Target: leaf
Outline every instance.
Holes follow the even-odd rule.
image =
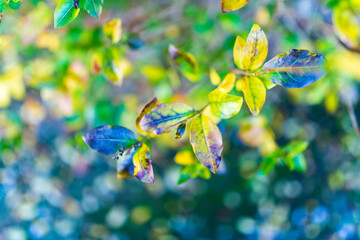
[[[169,49],[168,49],[170,57],[170,60],[172,60],[173,64],[177,65],[184,76],[185,77],[189,80],[193,82],[197,82],[199,79],[198,68],[198,64],[195,58],[192,54],[187,52],[183,52],[179,50],[174,46],[173,45],[169,45]]]
[[[209,170],[205,167],[199,163],[195,163],[195,164],[184,166],[181,170],[180,175],[178,180],[178,184],[184,183],[185,182],[193,178],[195,178],[199,177],[205,179],[209,179],[211,178],[211,174]]]
[[[226,93],[229,93],[233,88],[235,84],[236,79],[236,75],[234,73],[230,73],[226,75],[223,81],[219,84],[218,89]]]
[[[93,55],[91,61],[91,66],[92,74],[97,75],[101,73],[102,69],[102,61],[103,63],[102,57],[101,55],[96,53],[96,54]]]
[[[185,104],[177,102],[167,103],[158,105],[154,108],[148,113],[144,115],[140,122],[140,127],[143,131],[150,132],[156,135],[171,131],[173,129],[183,122],[184,122],[194,115],[196,112],[193,108]]]
[[[238,10],[239,9],[246,5],[250,0],[221,0],[221,8],[223,13],[225,12]]]
[[[241,97],[227,94],[222,91],[218,89],[216,89],[208,94],[208,99],[210,106],[211,113],[218,118],[227,119],[237,114],[240,110],[243,102],[243,98]]]
[[[123,179],[131,177],[134,175],[134,170],[135,166],[133,164],[133,157],[136,151],[135,150],[133,147],[127,149],[122,153],[117,154],[113,159],[117,160],[117,178],[119,179]]]
[[[244,49],[244,55],[242,63],[243,69],[250,70],[255,70],[261,67],[266,59],[268,51],[268,42],[265,34],[261,28],[256,24],[254,24],[248,36]]]
[[[147,132],[142,130],[140,124],[140,122],[146,114],[150,113],[152,109],[160,104],[157,98],[155,96],[155,98],[145,105],[143,109],[136,119],[136,128],[139,133],[143,135],[147,135],[148,134]]]
[[[265,175],[271,172],[274,168],[278,160],[281,156],[282,154],[281,150],[276,150],[274,151],[264,158],[261,164],[259,169],[261,174],[263,174]]]
[[[190,142],[193,148],[194,152],[196,156],[202,164],[208,168],[215,174],[220,164],[221,158],[221,153],[223,149],[223,145],[221,133],[219,129],[215,123],[208,117],[202,114],[193,119],[190,126]]]
[[[185,132],[186,126],[186,122],[184,122],[180,124],[177,129],[175,137],[177,139],[181,138]]]
[[[338,37],[343,44],[348,48],[355,51],[360,52],[360,21],[359,17],[360,11],[360,5],[359,1],[355,0],[342,1],[335,7],[333,16],[333,20],[335,32]]]
[[[82,137],[86,144],[92,149],[104,154],[108,155],[116,153],[119,149],[124,148],[130,147],[138,142],[133,132],[126,128],[119,126],[104,125],[93,129],[89,131],[86,135]]]
[[[111,39],[112,43],[114,44],[118,43],[121,39],[122,32],[122,28],[121,27],[122,23],[120,18],[116,18],[109,21],[105,24],[104,23],[103,30],[104,34]]]
[[[187,149],[187,148],[185,149],[180,151],[176,153],[175,158],[174,156],[174,160],[177,164],[184,165],[192,165],[196,163],[197,163],[195,156],[192,150],[193,149]]]
[[[154,182],[154,177],[153,173],[152,162],[150,158],[151,156],[150,149],[147,144],[143,143],[139,149],[135,152],[133,159],[133,163],[135,167],[134,172],[134,176],[144,183],[148,183],[153,184]]]
[[[238,68],[243,69],[244,69],[242,62],[244,57],[244,48],[246,44],[245,40],[243,39],[239,36],[237,36],[234,46],[233,50],[233,54],[234,62]]]
[[[57,6],[54,13],[54,27],[56,28],[64,26],[74,20],[77,16],[80,10],[80,9],[75,7],[74,2],[73,0],[61,0]]]
[[[289,88],[299,88],[307,86],[313,83],[324,76],[326,72],[323,66],[326,60],[321,54],[314,54],[306,50],[292,49],[286,53],[280,54],[276,56],[264,64],[262,70],[269,70],[263,76],[267,78],[272,82],[283,86]]]
[[[306,172],[307,168],[307,165],[306,160],[303,154],[301,153],[299,153],[290,160],[292,161],[286,161],[286,162],[288,166],[291,171],[295,171],[294,170],[302,172]],[[287,163],[291,162],[290,163],[290,164]]]
[[[216,86],[220,83],[221,79],[219,75],[216,71],[215,69],[211,68],[210,71],[210,80],[212,84]]]
[[[102,12],[102,8],[103,6],[104,0],[86,0],[85,3],[85,9],[91,16],[95,18],[99,18]]]
[[[256,117],[259,113],[263,106],[265,102],[266,94],[266,89],[263,83],[259,78],[255,77],[245,77],[241,79],[241,83],[240,88],[243,92],[244,94],[245,100],[252,114]]]

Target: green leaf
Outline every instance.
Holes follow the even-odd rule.
[[[264,64],[262,70],[267,70],[268,72],[263,75],[265,77],[275,84],[278,84],[288,88],[299,88],[304,87],[313,83],[324,76],[326,72],[323,66],[326,60],[321,54],[314,54],[306,50],[292,49],[286,53],[280,54],[276,56]]]
[[[141,129],[146,132],[150,132],[156,135],[171,131],[175,128],[180,124],[186,121],[197,112],[191,107],[185,104],[177,102],[173,102],[171,103],[167,103],[158,105],[155,107],[148,113],[144,115],[139,124]]]
[[[0,0],[0,13],[4,12],[6,8],[6,4],[5,0]]]
[[[19,9],[21,5],[21,1],[15,1],[11,0],[8,4],[10,8],[15,9],[13,10]]]
[[[153,173],[152,162],[150,158],[151,156],[151,151],[148,145],[148,144],[143,143],[139,149],[135,152],[133,159],[133,163],[135,167],[134,172],[134,176],[144,183],[148,183],[153,184],[154,182],[154,177]]]
[[[221,158],[221,153],[223,149],[223,145],[221,133],[219,129],[215,123],[208,117],[202,114],[192,120],[190,127],[190,142],[193,148],[194,152],[196,156],[203,165],[208,168],[215,174],[220,164]]]
[[[73,0],[61,0],[58,5],[55,11],[54,16],[54,27],[56,28],[64,26],[74,20],[77,16],[80,10],[80,9],[75,7],[74,4]]]
[[[91,16],[95,18],[99,18],[102,12],[102,8],[104,1],[102,0],[86,0],[85,5],[85,9]]]
[[[211,113],[218,118],[227,119],[237,114],[240,110],[243,102],[243,98],[241,97],[227,94],[222,91],[218,89],[216,89],[208,94],[208,99],[210,106]]]
[[[259,113],[263,106],[265,102],[266,94],[266,89],[263,83],[259,78],[255,77],[245,77],[241,79],[240,88],[243,92],[245,97],[245,100],[252,114],[256,117]]]
[[[199,177],[205,179],[209,179],[211,178],[211,174],[209,170],[201,164],[199,163],[195,163],[195,164],[184,166],[181,170],[180,175],[178,180],[178,184],[179,184],[183,183],[191,179],[197,178]]]

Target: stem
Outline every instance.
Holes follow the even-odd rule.
[[[238,70],[240,69],[235,69],[231,71],[233,72],[232,73],[240,75],[250,76],[254,76],[261,75],[266,73],[275,72],[275,69],[268,69],[256,72],[252,72],[254,73],[248,71]]]
[[[345,101],[350,118],[352,125],[357,136],[360,137],[360,132],[359,125],[357,121],[354,109],[352,104],[349,98],[345,96]]]

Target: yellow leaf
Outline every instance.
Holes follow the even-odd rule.
[[[146,135],[155,136],[154,134],[150,133],[147,132],[142,130],[140,126],[140,122],[145,115],[151,112],[151,110],[155,107],[160,104],[156,97],[154,99],[145,105],[142,111],[138,116],[136,119],[136,128],[139,133],[143,135]]]
[[[219,84],[218,89],[226,93],[229,93],[233,88],[235,84],[236,76],[234,73],[230,73],[226,75],[223,81]]]
[[[177,164],[184,165],[191,165],[196,163],[196,159],[193,152],[190,150],[187,149],[180,151],[177,153],[176,154],[174,160]]]
[[[5,108],[9,106],[11,102],[11,97],[9,89],[6,83],[0,79],[0,108]]]
[[[242,64],[242,63],[244,56],[244,48],[246,43],[244,39],[243,39],[239,36],[237,36],[234,46],[233,51],[233,55],[234,61],[237,67],[241,69],[243,69],[244,68]]]
[[[215,69],[211,68],[210,71],[210,80],[212,84],[216,86],[217,85],[220,83],[221,79],[219,75],[216,71]]]
[[[116,18],[104,24],[103,29],[104,34],[110,38],[114,44],[118,43],[120,41],[122,33],[121,24],[121,19],[117,18]]]
[[[221,4],[222,12],[224,12],[233,11],[241,8],[247,4],[250,0],[221,0]]]
[[[222,91],[218,89],[215,89],[215,90],[209,93],[208,98],[210,106],[211,113],[215,116],[223,119],[227,119],[237,114],[240,110],[243,102],[243,98],[241,97],[227,94]]]
[[[334,114],[338,106],[339,100],[338,94],[335,92],[330,92],[325,98],[325,107],[328,113],[333,114]]]
[[[241,79],[241,90],[243,91],[245,98],[245,100],[252,114],[256,117],[259,113],[262,108],[264,103],[265,103],[266,93],[266,89],[263,83],[259,78],[255,77],[245,77]]]
[[[268,51],[268,42],[265,34],[261,28],[256,24],[254,24],[248,36],[244,49],[244,57],[242,63],[243,68],[247,70],[255,70],[262,66],[264,62],[266,59]]]
[[[101,73],[102,69],[102,61],[103,63],[102,57],[101,55],[96,53],[96,54],[93,55],[91,61],[91,68],[92,74],[97,75]]]
[[[352,0],[354,2],[347,1],[343,1],[335,7],[333,16],[333,20],[335,32],[343,43],[348,47],[352,49],[359,50],[360,52],[360,19],[359,21],[360,6],[359,1]]]

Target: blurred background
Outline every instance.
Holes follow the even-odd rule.
[[[157,240],[204,239],[360,239],[360,142],[355,123],[360,117],[359,91],[360,87],[360,42],[348,41],[348,31],[360,40],[360,25],[353,21],[342,28],[333,23],[338,11],[338,24],[351,13],[359,19],[359,9],[345,9],[341,0],[320,1],[316,0],[254,0],[238,11],[222,14],[219,0],[171,0],[131,1],[105,0],[103,13],[100,19],[95,19],[82,12],[76,20],[63,28],[53,29],[53,15],[57,1],[26,0],[18,10],[6,10],[0,28],[1,41],[0,56],[0,240],[47,239],[102,239],[111,240],[152,239]],[[209,78],[209,69],[214,68],[222,78],[233,69],[232,49],[237,34],[245,38],[254,23],[260,24],[267,36],[269,43],[268,59],[294,48],[306,49],[323,54],[327,59],[328,74],[314,84],[301,89],[288,89],[278,86],[267,92],[267,100],[258,118],[253,118],[245,103],[238,115],[218,124],[225,140],[221,171],[207,180],[198,177],[178,185],[178,180],[182,166],[173,161],[177,153],[189,147],[187,135],[176,141],[172,133],[152,139],[155,185],[143,184],[135,178],[118,180],[116,174],[116,162],[88,148],[81,137],[92,128],[107,124],[124,126],[135,131],[135,119],[144,104],[156,96],[161,102],[180,101],[199,109],[205,104],[207,94],[214,88]],[[309,141],[309,148],[304,152],[306,167],[301,171],[291,171],[281,162],[267,175],[259,174],[258,168],[265,156],[279,146],[283,146],[294,140]],[[169,44],[194,55],[199,65],[199,79],[194,81],[187,80],[170,61],[168,51]],[[115,55],[120,68],[115,85],[111,80],[112,72],[97,73],[91,61],[98,52],[109,51]],[[103,34],[102,25],[114,18],[122,18],[122,40],[115,45]]]

